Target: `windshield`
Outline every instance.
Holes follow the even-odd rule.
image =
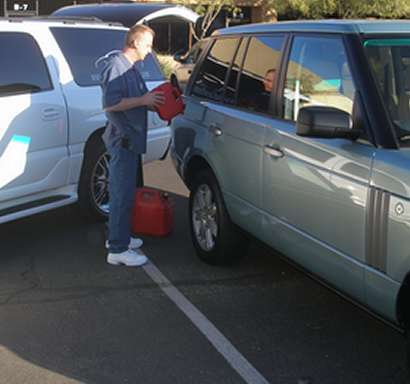
[[[365,51],[382,97],[396,130],[400,142],[410,145],[410,38],[387,38],[385,39],[369,39],[364,42]]]

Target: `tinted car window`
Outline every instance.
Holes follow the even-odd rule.
[[[238,38],[228,38],[216,40],[207,56],[203,62],[197,76],[194,81],[192,90],[192,94],[214,100],[221,100],[225,84],[225,78],[231,62],[234,56],[239,40]]]
[[[52,89],[51,83],[45,61],[39,48],[36,42],[30,35],[23,33],[0,33],[0,96],[19,93],[29,93]]]
[[[199,40],[201,41],[196,42],[189,52],[184,57],[183,56],[181,61],[185,64],[195,64],[200,56],[205,45],[205,41],[203,40]]]
[[[300,108],[304,106],[313,105],[331,106],[352,114],[355,90],[343,43],[342,38],[310,37],[296,37],[293,43],[287,70],[283,97],[284,103],[284,119],[296,120]]]
[[[371,39],[364,42],[365,52],[367,56],[377,85],[383,101],[388,111],[394,126],[400,143],[407,146],[410,146],[410,38],[390,38],[381,39]]]
[[[273,88],[276,82],[276,73],[278,68],[281,52],[282,45],[284,40],[282,36],[259,36],[251,38],[247,52],[241,75],[238,96],[238,105],[245,108],[263,112],[268,110],[270,96]]]
[[[51,31],[56,39],[69,65],[74,77],[75,82],[79,85],[84,86],[98,85],[100,82],[100,76],[101,68],[95,63],[100,63],[104,60],[99,60],[109,52],[120,50],[123,48],[125,39],[126,31],[122,30],[89,29],[81,28],[51,28]],[[163,80],[163,75],[156,60],[152,55],[148,55],[146,59],[140,64],[140,71],[145,81],[159,80]]]

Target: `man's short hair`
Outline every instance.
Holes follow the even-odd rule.
[[[276,71],[276,69],[275,68],[271,68],[267,70],[265,74],[265,76],[271,73],[275,73]]]
[[[154,38],[155,34],[155,33],[151,28],[146,25],[142,24],[137,24],[133,26],[132,26],[127,33],[125,43],[127,47],[133,47],[133,42],[136,40],[140,39],[145,33],[150,33]]]

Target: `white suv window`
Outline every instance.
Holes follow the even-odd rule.
[[[96,29],[74,28],[62,28],[57,27],[50,28],[66,58],[74,77],[74,81],[81,86],[91,86],[100,84],[100,78],[101,68],[95,63],[109,52],[117,51],[123,49],[126,34],[126,30],[110,30]],[[148,55],[141,65],[140,72],[145,81],[160,81],[164,79],[163,75],[156,60],[152,55]]]
[[[52,86],[47,68],[40,50],[36,42],[28,33],[0,32],[0,97],[15,94],[39,92],[52,89]]]

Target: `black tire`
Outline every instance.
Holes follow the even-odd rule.
[[[410,384],[410,328],[407,324],[405,331],[406,351],[407,372],[406,382]]]
[[[87,146],[87,149],[85,154],[80,178],[78,191],[79,199],[79,205],[82,215],[95,221],[103,221],[107,220],[109,211],[108,202],[108,165],[109,157],[104,144],[100,135],[96,135]]]
[[[214,265],[228,265],[233,263],[239,261],[246,251],[245,243],[246,239],[239,229],[234,225],[229,217],[217,180],[210,170],[203,170],[196,175],[192,183],[189,201],[189,218],[191,233],[193,244],[200,259],[209,264]],[[202,209],[200,208],[201,202],[202,198],[204,203]]]

